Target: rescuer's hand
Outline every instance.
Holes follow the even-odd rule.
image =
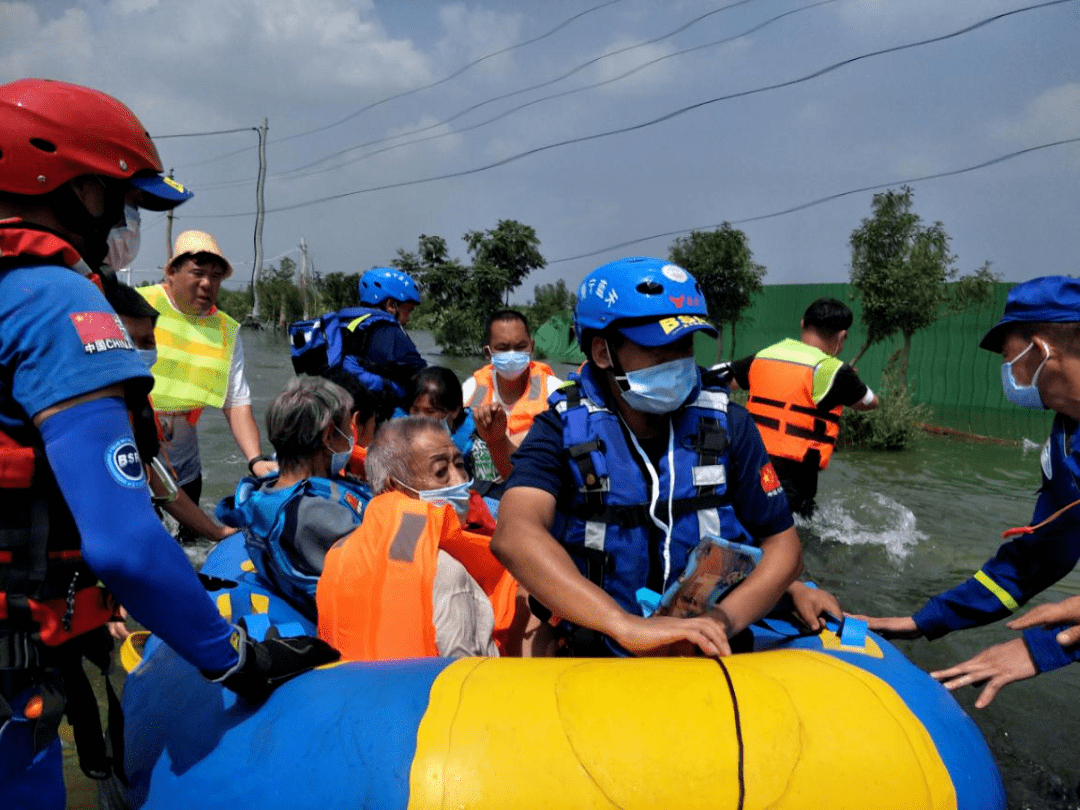
[[[251,703],[261,703],[282,683],[319,666],[340,660],[340,653],[321,639],[305,636],[284,638],[276,635],[270,635],[262,642],[252,640],[242,625],[238,625],[233,641],[240,657],[238,662],[232,669],[215,677],[205,673],[212,681],[220,683]],[[277,632],[271,627],[271,633]]]
[[[868,629],[887,639],[915,639],[922,637],[922,632],[918,627],[913,618],[909,616],[903,617],[872,617],[855,614],[848,614],[855,618],[867,621]]]
[[[1045,626],[1049,627],[1061,624],[1069,624],[1074,625],[1058,633],[1057,640],[1062,647],[1068,647],[1080,642],[1080,596],[1074,596],[1057,603],[1051,603],[1038,606],[1022,616],[1007,623],[1008,628],[1019,630],[1037,626]]]
[[[799,581],[791,583],[787,591],[792,600],[797,616],[810,630],[819,631],[826,627],[825,616],[839,618],[843,615],[841,607],[837,599],[830,592],[817,588],[813,588]]]
[[[1038,672],[1023,638],[987,648],[969,660],[947,669],[931,672],[931,676],[941,682],[950,691],[966,686],[985,685],[975,703],[975,708],[981,709],[990,704],[1003,686],[1021,680],[1034,677]]]

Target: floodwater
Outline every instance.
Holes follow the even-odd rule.
[[[838,452],[820,482],[819,511],[812,521],[800,523],[808,575],[837,595],[846,610],[879,615],[906,615],[919,608],[927,597],[967,579],[997,549],[1003,529],[1028,523],[1039,484],[1039,449],[1047,436],[1031,436],[1020,444],[992,444],[926,434],[902,453]],[[1080,769],[1080,667],[1072,667],[1007,687],[989,707],[980,711],[971,708],[978,691],[972,688],[955,695],[983,732],[1003,773],[1011,808],[1080,808],[1077,793]],[[245,331],[243,336],[256,416],[261,423],[267,405],[292,374],[286,341],[280,333]],[[205,477],[203,508],[230,494],[237,480],[247,469],[219,414],[207,411],[200,426]],[[898,647],[918,665],[930,671],[964,660],[989,645],[1016,637],[1000,624],[953,634],[937,641],[898,642]],[[412,337],[430,363],[449,366],[463,378],[479,365],[479,359],[441,357],[427,332],[415,332]],[[69,807],[93,807],[93,791],[68,756]],[[1073,573],[1034,601],[1054,601],[1080,593],[1080,573]],[[556,373],[565,377],[568,366],[555,366]]]

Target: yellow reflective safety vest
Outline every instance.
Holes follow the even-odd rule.
[[[188,316],[175,309],[162,285],[136,288],[160,314],[155,328],[158,359],[152,370],[155,380],[152,397],[155,411],[181,412],[200,409],[205,406],[222,407],[228,388],[229,373],[239,326],[228,314],[216,309],[208,316]]]
[[[750,396],[747,407],[759,429],[769,455],[803,461],[808,451],[815,449],[820,453],[820,469],[826,469],[838,436],[842,405],[828,411],[821,411],[815,406],[828,392],[843,362],[817,348],[789,338],[766,348],[756,354],[749,371]]]

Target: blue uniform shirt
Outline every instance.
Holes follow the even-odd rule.
[[[734,510],[740,522],[756,538],[767,537],[785,530],[794,524],[786,499],[778,488],[766,493],[762,483],[762,469],[770,463],[760,436],[747,411],[739,404],[729,403],[728,410],[731,448],[728,487]],[[549,410],[537,416],[529,433],[519,449],[513,456],[513,471],[506,488],[525,486],[541,489],[556,496],[556,511],[566,513],[574,499],[574,485],[569,456],[564,447],[561,418],[555,411]]]
[[[1044,526],[1004,543],[973,577],[954,588],[932,598],[913,617],[920,631],[930,640],[954,630],[983,625],[1004,618],[1070,572],[1080,558],[1080,507],[1078,503]],[[1031,522],[1034,526],[1080,498],[1080,433],[1075,422],[1059,415],[1055,419],[1051,436],[1042,453],[1043,482]],[[1056,629],[1031,628],[1023,633],[1038,671],[1047,671],[1080,659],[1080,645],[1064,651],[1054,638]]]
[[[130,380],[143,380],[148,391],[153,381],[149,371],[139,359],[118,318],[95,285],[69,268],[57,266],[34,266],[0,271],[0,427],[14,427],[24,422],[22,416],[30,417],[57,403],[113,384]]]

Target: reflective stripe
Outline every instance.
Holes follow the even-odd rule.
[[[585,523],[584,532],[584,545],[588,548],[600,551],[604,551],[607,526],[605,523],[594,521],[589,521]]]
[[[702,509],[697,512],[699,531],[699,539],[703,539],[708,536],[722,537],[722,531],[719,513],[716,509]]]
[[[692,470],[692,478],[694,486],[718,486],[726,484],[726,469],[724,465],[694,466]]]
[[[404,562],[412,562],[414,557],[417,544],[427,525],[427,515],[407,512],[402,515],[396,534],[389,549],[389,559]]]
[[[491,363],[474,372],[473,377],[477,386],[468,405],[472,407],[498,401],[507,413],[507,434],[512,435],[529,430],[535,417],[547,409],[547,398],[549,393],[547,381],[554,376],[552,369],[546,363],[531,360],[528,369],[528,383],[526,389],[512,407],[507,407],[498,394],[496,378]]]
[[[694,406],[713,410],[726,411],[729,399],[726,393],[718,391],[711,391],[702,389],[694,402]]]
[[[1015,600],[1007,591],[994,581],[984,571],[980,570],[974,575],[974,579],[985,587],[1011,612],[1018,610],[1019,606]]]
[[[155,381],[153,399],[155,410],[172,412],[184,411],[206,405],[220,408],[227,395],[229,373],[239,325],[236,321],[220,310],[208,316],[187,316],[173,306],[161,284],[137,289],[160,314],[154,330],[158,348],[158,360],[153,369]]]

